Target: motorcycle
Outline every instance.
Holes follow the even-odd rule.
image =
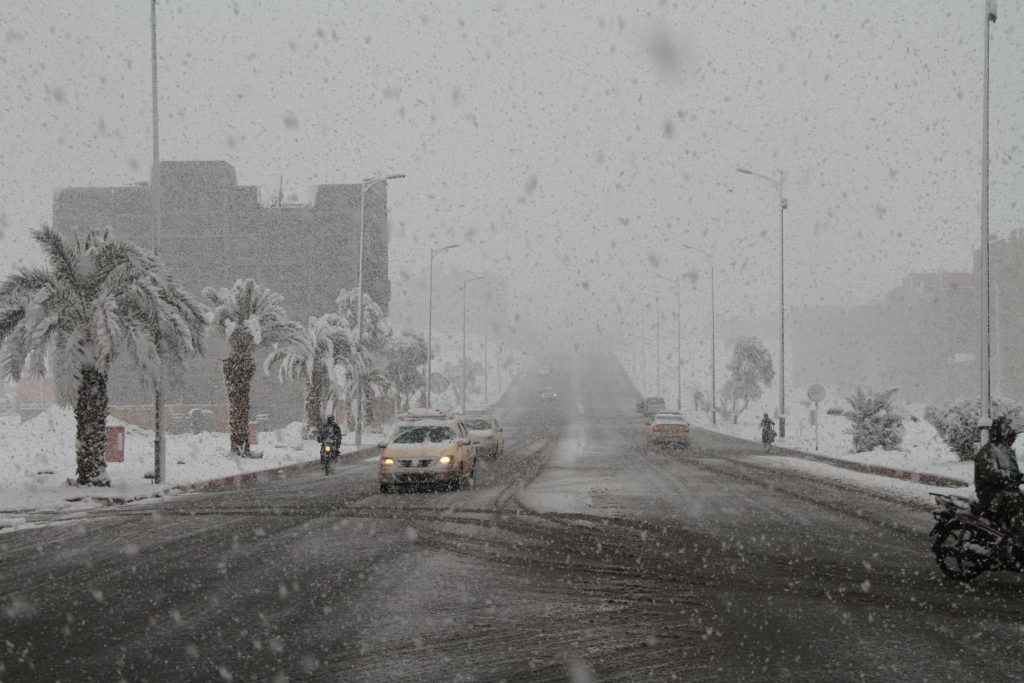
[[[984,572],[1001,570],[1020,571],[1024,568],[1024,550],[1011,542],[1008,528],[975,501],[960,496],[932,493],[937,506],[932,512],[936,522],[929,535],[934,538],[932,548],[937,564],[945,576],[956,581],[967,582]]]
[[[767,426],[762,428],[762,445],[766,451],[770,450],[776,436],[774,428]]]
[[[337,457],[337,450],[335,445],[330,442],[323,442],[321,445],[320,459],[322,467],[323,467],[325,476],[330,476],[330,467],[331,461]]]

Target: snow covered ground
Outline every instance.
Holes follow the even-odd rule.
[[[18,418],[0,418],[0,528],[12,525],[17,512],[87,508],[103,504],[92,497],[141,498],[164,494],[175,488],[244,473],[275,469],[319,459],[319,447],[316,442],[302,439],[300,422],[273,432],[261,432],[254,450],[263,453],[263,458],[240,458],[230,454],[227,433],[175,434],[167,435],[167,475],[165,484],[156,485],[144,476],[153,471],[153,432],[126,424],[125,462],[110,462],[107,469],[112,487],[81,487],[67,484],[75,478],[75,422],[71,410],[52,407],[26,423],[19,423]],[[382,439],[382,435],[366,433],[363,444],[373,444]],[[343,452],[354,452],[353,435],[348,434]],[[109,417],[107,425],[123,424]]]

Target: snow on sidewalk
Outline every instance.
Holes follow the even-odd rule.
[[[319,456],[319,445],[314,441],[301,439],[302,425],[297,422],[277,431],[260,433],[254,450],[263,453],[263,458],[240,458],[229,453],[227,433],[171,434],[166,436],[167,480],[158,486],[144,476],[153,471],[153,432],[126,424],[125,461],[107,463],[111,487],[83,487],[67,484],[75,478],[75,421],[71,410],[53,407],[21,425],[16,418],[0,418],[0,517],[8,521],[20,519],[19,514],[27,512],[85,509],[99,506],[112,499],[129,500],[164,495],[177,489],[237,475],[276,469],[316,461]],[[341,454],[355,451],[352,434],[347,434]],[[383,435],[364,433],[364,444],[375,444]],[[108,425],[124,424],[108,417]]]
[[[787,439],[776,441],[776,447],[798,451],[816,461],[815,471],[823,471],[823,467],[832,468],[836,477],[844,476],[863,484],[864,477],[881,476],[926,482],[912,486],[950,486],[960,488],[956,484],[966,484],[968,493],[973,492],[973,462],[962,462],[939,437],[933,426],[921,418],[904,420],[905,435],[900,448],[892,451],[880,450],[859,453],[853,452],[850,421],[842,415],[829,415],[822,412],[818,432],[818,447],[815,451],[815,428],[803,420],[787,421]],[[759,414],[754,413],[741,419],[739,424],[721,420],[714,426],[702,416],[694,421],[695,426],[731,436],[755,442],[760,442]],[[800,462],[799,458],[789,457],[787,461]],[[843,467],[842,463],[849,463],[849,469]],[[776,450],[775,455],[786,455]]]

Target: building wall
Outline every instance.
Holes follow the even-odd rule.
[[[161,163],[161,233],[158,253],[181,283],[198,297],[205,286],[229,287],[239,278],[250,277],[282,295],[288,315],[304,324],[311,316],[334,310],[338,292],[358,286],[358,257],[360,218],[360,185],[319,185],[313,203],[307,206],[261,207],[256,186],[238,186],[233,166],[223,161],[169,161]],[[107,188],[69,187],[54,194],[53,227],[61,232],[109,227],[116,236],[152,249],[151,188],[147,185]],[[386,182],[376,184],[366,193],[364,290],[387,312],[390,301],[386,215]],[[217,404],[226,402],[220,365],[227,349],[211,337],[209,358],[190,364],[182,381],[172,384],[169,399],[184,404]],[[268,413],[274,423],[302,419],[302,386],[282,385],[258,372],[253,385],[253,414]],[[144,404],[151,392],[134,380],[129,369],[120,366],[112,373],[111,398],[115,404]]]

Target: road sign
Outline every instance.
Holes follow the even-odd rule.
[[[824,387],[818,384],[814,384],[808,388],[807,397],[813,402],[817,403],[825,399],[826,393]]]

